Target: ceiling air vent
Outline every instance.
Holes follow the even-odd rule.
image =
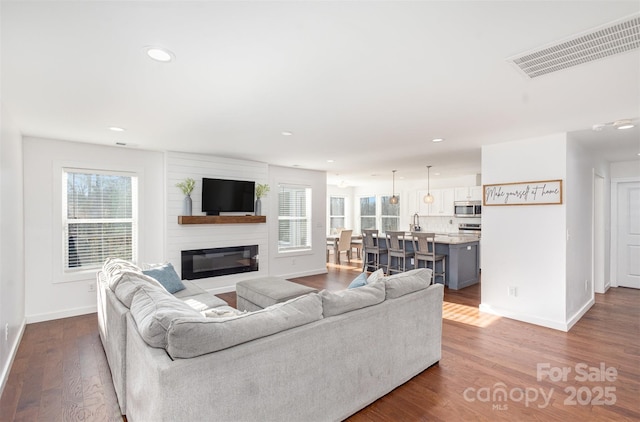
[[[612,22],[577,35],[558,43],[554,43],[541,48],[523,53],[506,60],[514,64],[529,77],[533,78],[557,71],[617,54],[623,53],[640,47],[640,13]]]

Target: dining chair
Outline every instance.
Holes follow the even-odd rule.
[[[368,268],[373,268],[373,272],[380,268],[384,270],[384,266],[380,264],[380,259],[381,255],[386,255],[388,250],[385,246],[381,247],[379,243],[378,230],[374,229],[362,229],[363,243],[363,271],[367,271]],[[371,260],[368,259],[371,255]]]
[[[386,234],[389,260],[387,268],[388,270],[388,274],[391,275],[392,271],[398,272],[402,272],[406,271],[406,259],[414,257],[414,251],[408,251],[405,244],[405,232],[401,231],[387,231]],[[392,267],[392,258],[396,257],[396,265]],[[402,261],[402,266],[400,266],[400,261]]]
[[[363,246],[363,242],[361,238],[359,239],[353,239],[353,237],[352,236],[351,245],[352,253],[353,255],[353,250],[355,250],[357,259],[360,259],[362,254]]]
[[[328,260],[329,250],[333,249],[335,255],[334,260],[336,264],[340,264],[340,256],[342,252],[346,252],[347,257],[349,264],[351,261],[351,238],[353,230],[348,230],[342,229],[339,234],[339,238],[335,241],[329,242],[327,244],[327,262]]]
[[[433,277],[434,283],[437,276],[440,276],[442,280],[442,284],[446,284],[446,276],[445,272],[446,264],[446,254],[435,254],[435,233],[412,232],[412,239],[414,250],[415,268],[419,268],[420,261],[425,261],[425,267],[429,268],[428,262],[432,262]],[[441,272],[436,272],[436,263],[441,260]]]

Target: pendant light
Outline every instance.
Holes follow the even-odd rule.
[[[428,186],[427,195],[425,195],[423,199],[425,203],[430,204],[434,202],[434,198],[430,193],[430,168],[433,166],[429,165],[427,166],[428,176]]]
[[[395,195],[395,174],[396,170],[392,170],[393,180],[393,194],[389,201],[389,203],[394,205],[399,203],[399,197]]]

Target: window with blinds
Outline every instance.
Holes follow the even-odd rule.
[[[376,196],[370,196],[368,197],[361,197],[359,201],[360,203],[360,230],[371,229],[376,229]]]
[[[64,268],[66,272],[100,267],[108,257],[115,257],[132,261],[136,260],[137,218],[137,177],[128,174],[100,173],[84,170],[75,170],[65,169],[63,176],[63,196]]]
[[[278,190],[278,205],[279,209],[278,218],[278,229],[279,233],[278,252],[306,251],[311,250],[311,188],[303,186],[283,185],[279,185]]]
[[[390,196],[382,196],[380,201],[381,203],[381,230],[384,234],[387,231],[397,231],[399,226],[400,212],[400,203],[392,204],[389,202],[391,198]]]
[[[338,229],[345,228],[345,197],[330,196],[330,229],[331,233],[337,233]]]

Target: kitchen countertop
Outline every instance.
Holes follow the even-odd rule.
[[[461,244],[477,242],[481,239],[479,237],[473,234],[444,233],[436,233],[435,240],[436,243],[447,244],[451,245],[454,244]],[[411,238],[411,233],[407,232],[405,237]]]

